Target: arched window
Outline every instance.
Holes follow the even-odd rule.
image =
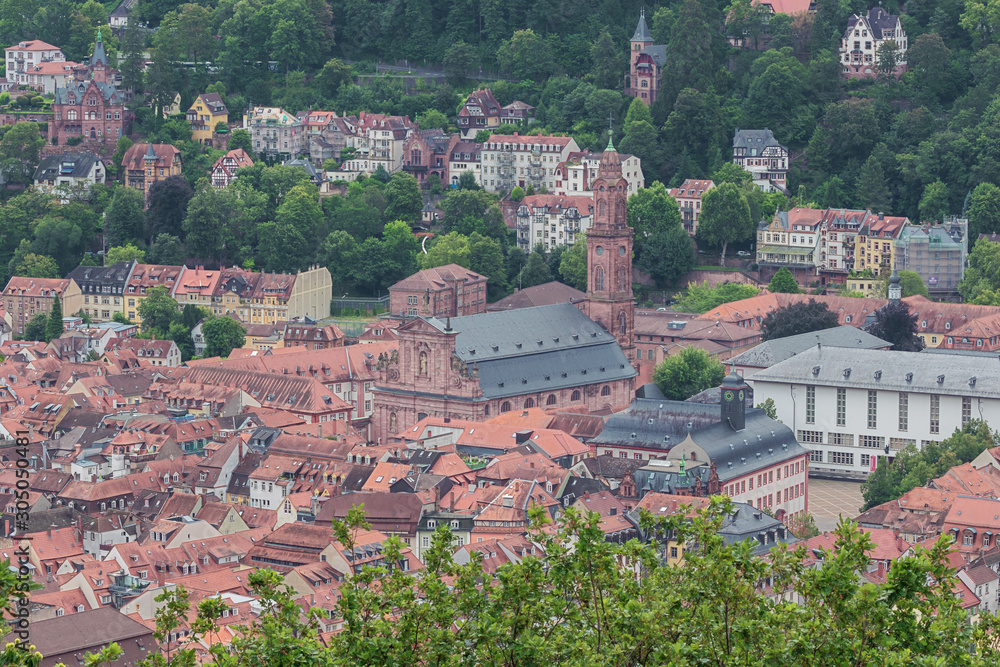
[[[626,207],[624,199],[619,199],[617,205],[616,218],[616,222],[621,225],[625,224],[626,212]]]
[[[607,205],[605,200],[601,199],[598,203],[598,216],[605,216],[607,212]],[[602,185],[602,190],[604,189]]]
[[[524,403],[524,408],[526,409],[535,407],[535,403],[533,399],[534,398],[527,398]]]
[[[389,429],[392,434],[395,434],[397,430],[397,416],[395,412],[391,412],[389,418]]]
[[[419,359],[419,375],[428,375],[428,356],[426,352],[420,352]]]
[[[618,291],[625,291],[627,283],[627,274],[626,269],[622,268],[618,270]]]
[[[602,387],[601,392],[601,396],[603,397],[610,396],[611,394],[610,386],[606,385]]]
[[[485,404],[487,405],[484,405],[484,416],[490,416],[490,408],[489,404]]]
[[[619,331],[620,335],[625,335],[627,332],[627,320],[626,316],[624,312],[619,314]]]
[[[500,413],[504,413],[510,411],[511,409],[511,405],[509,401],[505,401],[501,404],[500,409]]]
[[[579,401],[581,397],[581,392],[578,390],[574,390],[571,395],[571,401]]]
[[[595,270],[595,291],[604,291],[604,271],[603,267],[598,266]]]
[[[546,405],[552,405],[556,404],[557,400],[556,396],[554,394],[550,394],[547,398],[546,403]]]

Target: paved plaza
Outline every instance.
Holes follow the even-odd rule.
[[[859,514],[864,502],[861,492],[861,483],[848,481],[809,478],[809,511],[820,531],[829,531],[836,527],[840,515],[853,519]]]

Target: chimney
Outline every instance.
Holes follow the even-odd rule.
[[[502,499],[502,506],[505,508],[513,508],[513,504],[514,500],[513,496],[509,494],[505,494]]]
[[[439,486],[434,486],[434,512],[436,513],[440,511],[441,490]]]
[[[52,531],[53,525],[49,524],[51,525],[47,528],[46,534],[47,532],[47,536],[50,540],[52,537]]]

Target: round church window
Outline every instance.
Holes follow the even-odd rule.
[[[620,256],[624,256],[626,254],[626,250],[624,246],[620,246],[619,249],[619,254]]]
[[[602,246],[597,246],[596,249],[596,253],[598,256],[602,256],[604,254],[604,250]]]

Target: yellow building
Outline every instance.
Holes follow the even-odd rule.
[[[206,93],[198,96],[187,111],[187,119],[192,129],[192,139],[201,144],[211,144],[215,126],[220,122],[228,123],[228,109],[218,93]]]
[[[216,315],[234,315],[246,324],[273,324],[277,322],[287,322],[296,317],[302,318],[307,316],[317,321],[329,316],[330,301],[332,297],[332,281],[328,268],[315,266],[308,270],[292,274],[256,273],[238,268],[223,269],[213,290],[211,308]]]
[[[896,247],[895,240],[899,238],[904,228],[909,222],[907,218],[884,216],[880,214],[869,221],[859,230],[854,243],[854,271],[859,272],[869,269],[877,278],[883,269],[891,271],[896,262]]]
[[[174,296],[182,275],[185,270],[185,266],[173,266],[137,264],[134,269],[125,290],[125,314],[128,319],[138,325],[142,324],[142,318],[138,307],[153,287],[163,287],[169,295]]]

